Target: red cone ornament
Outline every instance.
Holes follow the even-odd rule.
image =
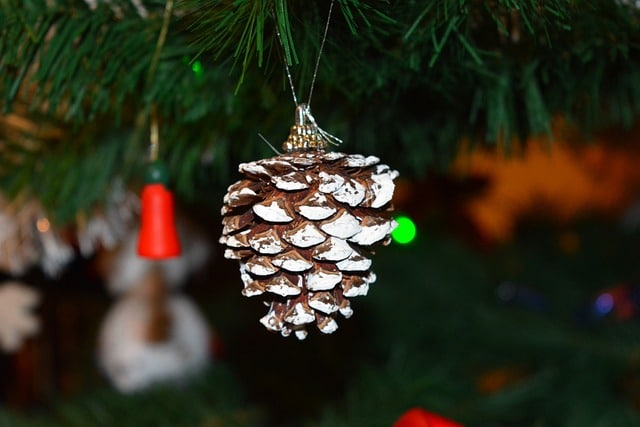
[[[404,413],[393,425],[393,427],[463,427],[462,424],[457,423],[443,417],[420,408],[413,408]]]
[[[147,183],[144,187],[142,194],[141,223],[137,251],[139,256],[147,258],[158,259],[170,258],[180,255],[180,246],[175,223],[173,194],[166,187],[168,174],[161,164],[154,162],[149,167],[147,174]]]

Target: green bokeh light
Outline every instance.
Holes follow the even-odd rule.
[[[397,220],[398,225],[391,235],[392,239],[399,244],[407,244],[412,242],[416,238],[417,230],[415,224],[408,216],[400,215],[395,218],[396,222]]]
[[[203,74],[204,70],[204,69],[201,62],[198,60],[197,60],[192,64],[191,68],[194,73],[198,76],[200,76]]]

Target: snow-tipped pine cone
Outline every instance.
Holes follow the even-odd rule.
[[[222,209],[224,228],[220,242],[226,246],[225,257],[239,260],[244,296],[262,295],[270,310],[260,321],[269,329],[288,337],[293,331],[299,340],[307,336],[306,325],[315,322],[322,333],[333,333],[338,327],[335,318],[338,312],[347,318],[353,314],[348,298],[365,294],[377,277],[370,270],[370,246],[378,242],[387,243],[396,223],[389,215],[397,172],[380,163],[377,157],[311,150],[291,153],[240,165],[239,170],[247,177],[229,186]]]

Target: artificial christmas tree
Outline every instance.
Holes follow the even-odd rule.
[[[469,425],[638,425],[637,324],[610,316],[584,319],[583,310],[601,291],[619,283],[637,283],[637,233],[628,228],[623,234],[613,222],[538,228],[522,234],[532,213],[522,208],[508,233],[514,240],[508,247],[476,245],[492,252],[476,252],[441,234],[454,221],[456,236],[469,240],[468,196],[480,200],[498,174],[487,174],[467,186],[466,177],[445,175],[461,147],[513,154],[535,134],[554,134],[557,117],[578,130],[569,143],[586,145],[593,132],[608,126],[632,127],[640,114],[640,12],[634,2],[614,0],[420,1],[337,0],[325,56],[320,62],[314,108],[326,127],[346,140],[340,151],[372,155],[399,170],[411,195],[401,207],[423,231],[410,245],[385,248],[376,258],[377,290],[358,302],[358,315],[341,325],[341,333],[299,343],[254,333],[257,313],[237,298],[237,272],[221,259],[212,260],[209,273],[194,291],[209,315],[223,330],[230,367],[239,377],[208,375],[204,386],[124,397],[107,393],[95,395],[72,386],[87,364],[94,373],[92,319],[101,319],[100,286],[88,286],[81,276],[98,245],[122,239],[120,225],[131,218],[110,214],[110,188],[140,194],[151,110],[155,107],[162,124],[163,160],[169,171],[176,202],[185,205],[215,237],[220,234],[219,201],[236,176],[236,164],[263,166],[259,159],[271,156],[256,135],[280,141],[282,129],[290,123],[290,107],[281,102],[286,85],[282,78],[282,64],[294,65],[297,81],[310,82],[329,1],[266,0],[153,2],[145,0],[13,0],[0,2],[0,190],[3,198],[0,237],[2,275],[20,275],[43,291],[39,353],[22,353],[0,361],[1,381],[1,402],[25,388],[23,378],[60,378],[43,384],[41,395],[83,394],[78,405],[52,406],[43,419],[0,413],[16,425],[136,425],[164,423],[187,425],[391,426],[408,407],[425,407]],[[317,260],[312,252],[327,241],[369,258],[367,246],[322,230],[326,220],[354,217],[369,207],[338,202],[336,192],[319,192],[337,209],[332,218],[307,219],[293,207],[294,221],[312,225],[326,240],[308,249],[291,244],[287,224],[266,221],[254,211],[287,212],[286,200],[315,208],[309,188],[283,190],[277,187],[306,182],[307,170],[287,160],[286,167],[301,175],[248,173],[237,190],[261,196],[242,206],[227,198],[225,245],[251,235],[248,248],[230,246],[229,254],[244,261],[245,275],[266,300],[286,305],[293,298],[268,291],[290,287],[288,282],[268,283],[250,260],[257,255],[282,272],[265,242],[282,241],[306,262],[349,276],[337,266],[345,260]],[[506,372],[512,367],[525,374],[491,389],[478,386],[486,372]],[[357,174],[363,172],[372,181],[377,165],[336,169],[369,190]],[[506,174],[504,187],[540,207],[513,175]],[[339,286],[321,291],[317,306],[333,311]],[[518,283],[518,298],[496,299],[502,283]],[[544,166],[536,173],[556,194],[558,176]],[[254,216],[246,229],[232,217],[246,208]],[[612,162],[604,161],[596,176],[624,172]],[[14,377],[31,369],[30,360],[47,360],[51,362],[29,376]],[[536,310],[522,296],[541,295],[545,310]],[[356,157],[328,160],[319,155],[318,167],[327,168]],[[620,135],[595,141],[618,146],[626,157]],[[293,271],[287,278],[309,299],[296,279],[308,277]],[[367,261],[355,260],[363,270],[354,276],[369,279]],[[237,397],[237,383],[249,389],[246,401]],[[285,195],[279,200],[261,190],[271,187]],[[33,201],[39,214],[20,216]],[[554,149],[555,138],[548,139],[539,154]],[[42,241],[38,225],[57,240]],[[507,196],[492,214],[507,212]],[[279,305],[265,321],[279,319]],[[411,180],[426,177],[418,191]],[[637,145],[637,134],[631,132],[629,146]],[[318,236],[309,226],[304,239]],[[21,402],[37,402],[25,392]]]

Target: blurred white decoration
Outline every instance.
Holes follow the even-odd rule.
[[[105,252],[100,255],[98,263],[110,291],[119,298],[108,313],[102,325],[99,340],[98,357],[100,365],[109,379],[118,390],[125,393],[137,391],[160,382],[180,382],[202,371],[210,360],[211,333],[205,320],[196,307],[187,297],[176,293],[176,288],[185,284],[190,275],[203,266],[210,254],[210,244],[197,229],[178,217],[177,225],[182,247],[182,255],[174,259],[159,261],[144,259],[137,256],[137,232],[130,231],[118,251]]]
[[[8,272],[13,275],[22,275],[31,265],[39,264],[46,274],[50,276],[57,276],[73,257],[73,248],[61,238],[57,231],[55,231],[40,204],[36,200],[19,197],[15,200],[10,202],[0,195],[0,269]]]
[[[4,282],[0,284],[0,349],[7,352],[17,351],[21,346],[24,340],[33,335],[39,331],[39,320],[32,312],[33,308],[36,306],[40,299],[38,292],[18,282]]]
[[[121,294],[137,286],[145,275],[155,266],[162,270],[165,283],[169,288],[174,289],[184,284],[190,274],[202,267],[210,255],[210,243],[204,238],[202,233],[186,222],[179,216],[176,223],[183,253],[178,257],[160,261],[147,259],[137,256],[137,249],[138,233],[129,231],[129,235],[116,255],[106,275],[108,289],[114,294]]]
[[[15,275],[19,275],[25,272],[37,259],[38,253],[33,241],[34,225],[32,219],[38,215],[36,204],[32,202],[19,207],[16,203],[10,203],[0,194],[0,269]]]
[[[132,227],[136,225],[140,207],[140,201],[136,194],[126,189],[120,181],[116,181],[112,186],[106,199],[104,208],[95,212],[92,216],[85,220],[79,219],[77,223],[77,238],[80,251],[83,256],[87,257],[96,252],[100,247],[108,250],[113,249],[120,244],[131,231]]]
[[[59,275],[74,256],[73,248],[65,241],[64,241],[52,227],[47,217],[41,216],[36,221],[37,235],[37,239],[39,243],[39,257],[40,265],[47,276],[54,277]]]
[[[209,350],[210,334],[205,320],[194,305],[184,296],[173,295],[167,297],[165,308],[170,319],[170,326],[167,338],[157,343],[147,337],[147,329],[152,318],[153,307],[149,301],[139,296],[129,296],[118,301],[109,312],[102,326],[99,341],[99,357],[100,363],[106,374],[116,388],[122,392],[132,392],[143,389],[160,382],[183,380],[202,371],[209,363]]]
[[[60,230],[56,229],[37,200],[19,195],[15,200],[9,201],[0,194],[0,269],[14,275],[23,275],[30,266],[38,265],[48,277],[57,277],[73,258],[75,254],[73,247],[67,240],[63,239]],[[117,180],[111,187],[103,208],[97,210],[88,218],[79,216],[76,223],[77,242],[81,253],[87,258],[100,248],[113,249],[132,233],[132,227],[136,226],[139,210],[139,198],[127,189]]]

